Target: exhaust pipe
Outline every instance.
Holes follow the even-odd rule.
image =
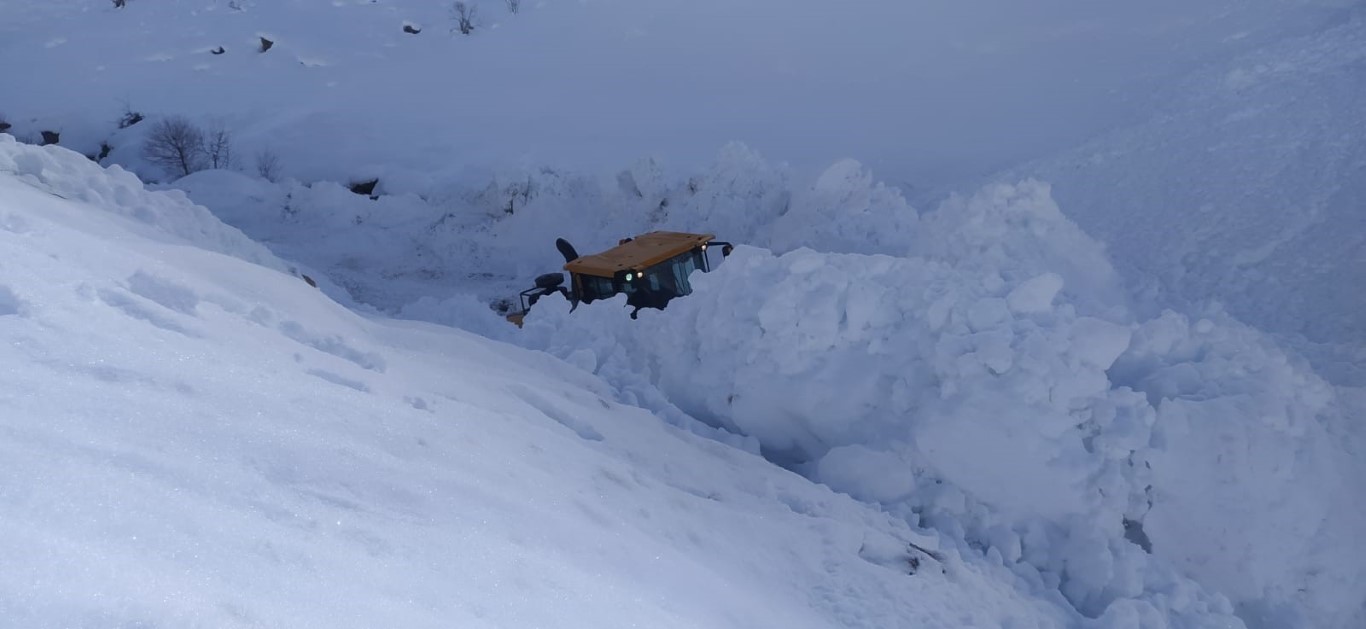
[[[556,238],[556,247],[565,259],[567,263],[572,262],[580,257],[574,247],[566,240],[562,238]]]

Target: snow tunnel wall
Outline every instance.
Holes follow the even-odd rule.
[[[1352,486],[1353,463],[1330,430],[1339,409],[1334,390],[1264,337],[1215,309],[1194,318],[1171,312],[1136,322],[1103,249],[1063,216],[1041,182],[994,186],[921,217],[848,163],[837,165],[770,222],[730,217],[738,231],[783,253],[742,246],[715,273],[694,275],[695,294],[630,322],[619,300],[569,313],[566,303],[543,301],[527,320],[521,342],[550,350],[611,380],[637,402],[664,412],[682,412],[751,437],[771,457],[832,487],[960,535],[1045,588],[1056,587],[1085,615],[1114,620],[1150,606],[1189,619],[1225,605],[1185,585],[1166,565],[1231,598],[1251,626],[1345,626],[1365,598],[1361,553],[1328,550],[1352,547],[1350,532],[1363,521],[1359,508],[1339,501]],[[853,252],[871,234],[866,252]]]

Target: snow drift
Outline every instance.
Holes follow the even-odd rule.
[[[833,627],[1077,626],[1081,616],[1017,583],[1007,570],[944,546],[942,568],[912,572],[908,543],[939,548],[939,535],[830,491],[744,452],[667,427],[642,410],[616,403],[607,383],[553,358],[443,327],[361,316],[279,269],[279,262],[178,194],[146,192],[119,170],[104,171],[66,149],[24,146],[0,137],[0,402],[0,624],[28,627],[112,626],[319,627]]]
[[[1220,608],[1207,598],[1170,595],[1178,571],[1232,597],[1251,626],[1350,626],[1366,602],[1366,559],[1350,533],[1366,523],[1360,506],[1342,499],[1360,490],[1359,468],[1340,432],[1344,411],[1333,388],[1262,334],[1215,310],[1192,317],[1169,311],[1145,322],[1134,314],[1102,249],[1061,214],[1043,184],[995,185],[969,198],[957,198],[918,220],[898,203],[891,212],[866,211],[878,190],[855,177],[854,193],[830,194],[832,181],[849,182],[847,165],[836,165],[801,202],[822,208],[803,217],[809,244],[832,243],[837,250],[850,223],[885,221],[870,249],[903,252],[902,256],[819,252],[803,246],[780,255],[743,246],[716,273],[694,276],[695,295],[632,322],[609,303],[567,314],[567,305],[537,305],[520,338],[593,370],[650,404],[655,387],[680,411],[756,439],[768,456],[840,490],[965,535],[968,541],[1041,583],[1054,583],[1080,611],[1096,618],[1140,601],[1176,618]]]
[[[549,170],[513,171],[436,201],[395,195],[371,201],[330,184],[241,185],[227,175],[201,173],[182,182],[193,197],[214,205],[236,224],[324,267],[365,301],[405,316],[456,326],[553,353],[619,387],[618,401],[645,406],[680,427],[765,455],[848,494],[929,523],[1015,568],[1045,590],[1063,591],[1077,608],[1098,618],[1143,603],[1172,618],[1221,608],[1211,600],[1172,595],[1183,573],[1231,597],[1251,626],[1350,626],[1366,597],[1360,583],[1362,556],[1348,532],[1365,521],[1360,507],[1339,497],[1360,491],[1359,446],[1340,396],[1296,356],[1216,308],[1151,313],[1134,305],[1104,248],[1061,213],[1047,184],[1035,181],[990,186],[921,213],[855,161],[840,161],[807,185],[742,145],[730,145],[707,171],[678,182],[648,159],[607,178]],[[584,251],[609,246],[623,234],[654,229],[709,231],[745,245],[713,274],[695,277],[696,294],[632,323],[612,301],[566,315],[567,305],[543,299],[520,331],[504,323],[486,305],[493,297],[513,295],[529,277],[561,266],[548,235],[566,235]],[[322,246],[300,245],[299,231],[321,234]],[[510,214],[500,205],[515,195],[518,204]]]

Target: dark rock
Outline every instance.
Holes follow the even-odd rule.
[[[379,180],[377,178],[371,180],[349,184],[349,189],[354,193],[360,195],[369,196],[373,194]]]

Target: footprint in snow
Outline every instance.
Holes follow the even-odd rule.
[[[25,304],[10,288],[4,285],[0,285],[0,316],[23,316],[26,309]]]
[[[0,229],[15,234],[22,235],[30,233],[32,230],[27,220],[22,216],[17,214],[7,213],[0,216]]]
[[[99,289],[95,292],[100,301],[122,312],[129,317],[143,321],[161,329],[180,334],[192,338],[201,338],[199,334],[188,329],[178,323],[171,318],[149,307],[144,303],[128,293],[107,289]]]
[[[516,385],[513,391],[518,397],[550,419],[569,429],[583,439],[591,441],[603,441],[605,437],[587,421],[575,415],[526,386]]]
[[[178,283],[155,276],[139,270],[127,279],[128,287],[133,293],[157,303],[166,308],[192,316],[196,315],[196,308],[200,300],[197,294],[191,289]]]
[[[335,373],[323,370],[315,369],[310,369],[307,373],[328,382],[355,390],[364,393],[370,393],[370,388],[365,383],[345,377]]]
[[[293,340],[317,350],[346,360],[362,368],[379,373],[386,372],[386,362],[382,356],[373,352],[366,352],[353,347],[338,335],[330,335],[324,336],[315,334],[306,329],[302,324],[294,321],[285,321],[278,326],[279,331]]]

